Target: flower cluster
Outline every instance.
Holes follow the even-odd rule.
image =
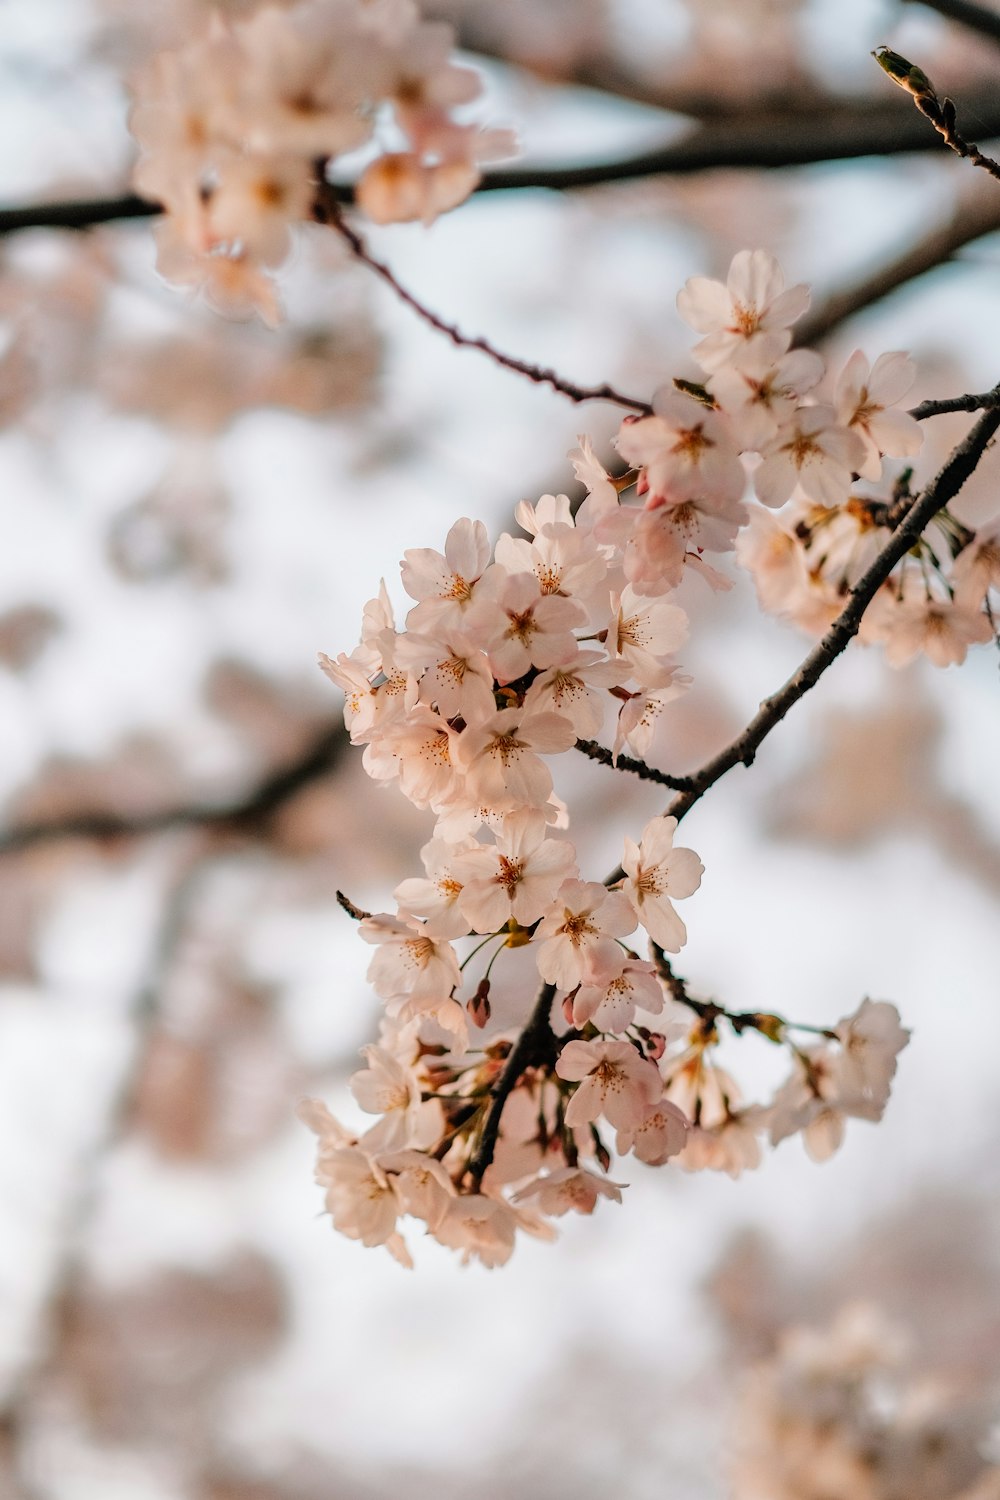
[[[381,1038],[352,1084],[359,1105],[381,1119],[358,1138],[315,1103],[305,1116],[321,1138],[318,1173],[334,1223],[346,1234],[409,1259],[397,1222],[409,1214],[444,1243],[495,1266],[511,1254],[517,1229],[547,1237],[551,1218],[621,1194],[601,1127],[613,1131],[615,1151],[647,1163],[739,1171],[758,1162],[762,1135],[776,1143],[799,1129],[816,1158],[836,1148],[846,1116],[879,1119],[906,1034],[892,1005],[868,1001],[811,1047],[792,1044],[789,1026],[775,1015],[732,1016],[716,1005],[691,999],[668,965],[688,935],[674,903],[696,892],[704,869],[692,850],[675,847],[676,817],[658,816],[623,846],[621,866],[606,881],[586,878],[546,758],[607,735],[606,759],[647,754],[657,718],[688,683],[674,656],[687,634],[687,616],[670,597],[689,566],[717,587],[724,582],[703,553],[730,549],[744,516],[742,452],[732,417],[702,396],[676,391],[655,401],[652,415],[624,423],[617,443],[634,470],[614,482],[583,440],[575,464],[589,494],[576,512],[562,494],[517,506],[523,537],[503,534],[492,549],[482,522],[459,519],[438,549],[410,549],[401,564],[402,584],[412,603],[399,630],[385,584],[365,608],[360,645],[321,666],[345,694],[345,720],[370,776],[436,816],[435,832],[422,851],[423,873],[396,886],[396,912],[360,916],[360,936],[375,949],[367,975],[386,1007]],[[790,1047],[794,1074],[770,1105],[742,1105],[735,1081],[715,1062],[721,1019]],[[515,953],[516,1025],[469,1051],[469,1028],[491,1023],[491,975],[498,958]],[[619,490],[634,482],[645,505],[622,505]],[[766,331],[771,359],[788,333]],[[847,428],[825,440],[851,447]],[[640,929],[650,956],[632,946]],[[735,353],[756,347],[749,331]]]
[[[560,1010],[565,1024],[557,1033],[544,1013],[545,1038],[504,1098],[490,1164],[480,1178],[476,1162],[501,1079],[514,1060],[515,1041],[502,1034],[474,1053],[433,1043],[421,1015],[384,1019],[379,1043],[364,1048],[366,1067],[350,1080],[356,1101],[379,1120],[358,1137],[314,1100],[302,1105],[302,1117],[321,1139],[316,1173],[336,1229],[370,1246],[383,1245],[406,1266],[412,1263],[398,1223],[407,1216],[419,1220],[436,1240],[491,1267],[510,1258],[518,1231],[551,1239],[551,1219],[572,1211],[591,1214],[602,1197],[620,1201],[623,1184],[610,1177],[611,1153],[599,1127],[611,1129],[615,1153],[658,1167],[673,1159],[686,1170],[720,1170],[735,1176],[760,1164],[763,1137],[775,1144],[800,1129],[810,1156],[825,1160],[841,1142],[846,1116],[878,1120],[885,1107],[898,1053],[909,1039],[893,1005],[867,1000],[808,1050],[794,1044],[789,1034],[797,1029],[774,1015],[729,1016],[717,1006],[668,1000],[660,970],[630,954],[615,981],[591,974],[566,992]],[[751,1029],[791,1049],[794,1073],[768,1105],[742,1103],[735,1079],[714,1060],[723,1016],[739,1034]],[[447,963],[440,984],[461,978]],[[385,968],[375,959],[372,975]]]
[[[984,1457],[993,1414],[981,1391],[962,1391],[956,1383],[906,1369],[906,1340],[875,1308],[859,1304],[844,1308],[828,1329],[795,1328],[784,1336],[776,1353],[754,1371],[740,1407],[731,1492],[736,1500],[817,1500],[849,1495],[861,1500],[994,1500],[1000,1492],[1000,1469]]]
[[[379,150],[357,183],[357,203],[376,222],[430,220],[464,200],[478,183],[480,162],[511,154],[511,134],[459,122],[453,112],[480,94],[480,75],[452,60],[453,33],[447,25],[422,21],[412,0],[304,0],[291,8],[266,7],[233,25],[216,18],[207,32],[181,50],[157,56],[136,82],[130,126],[143,151],[134,173],[135,188],[163,204],[167,215],[158,228],[159,270],[172,281],[199,286],[222,308],[238,312],[255,310],[272,322],[277,316],[276,294],[268,272],[289,252],[291,224],[310,217],[329,162],[379,138]]]
[[[706,564],[703,553],[736,550],[738,561],[752,572],[763,609],[784,615],[811,633],[822,633],[843,609],[847,595],[888,540],[911,501],[908,470],[898,476],[889,495],[879,496],[887,458],[905,460],[920,450],[922,434],[915,417],[896,408],[915,380],[914,362],[903,352],[884,353],[872,364],[857,350],[842,369],[826,401],[816,398],[827,372],[815,351],[791,348],[793,324],[809,305],[805,286],[786,288],[778,262],[764,251],[742,251],[734,257],[726,284],[699,277],[690,279],[677,298],[681,316],[704,336],[692,351],[704,374],[703,384],[677,380],[654,393],[650,416],[625,420],[615,443],[632,470],[642,507],[615,504],[593,473],[596,495],[608,495],[599,535],[623,546],[626,577],[647,593],[679,585],[685,566],[694,567],[718,588],[728,582]],[[935,520],[935,539],[923,538],[895,567],[866,613],[860,639],[884,645],[890,665],[901,666],[923,651],[937,666],[962,661],[971,643],[989,641],[996,634],[989,592],[1000,587],[1000,532],[976,536],[943,509]],[[757,502],[744,503],[749,483]]]

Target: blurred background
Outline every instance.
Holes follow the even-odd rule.
[[[738,768],[692,813],[684,832],[707,866],[681,968],[698,994],[830,1025],[868,996],[895,1001],[913,1032],[884,1124],[851,1123],[842,1153],[819,1168],[791,1141],[741,1181],[627,1163],[625,1205],[567,1224],[556,1246],[525,1242],[505,1270],[460,1269],[449,1251],[417,1241],[415,1272],[332,1233],[312,1177],[313,1140],[293,1114],[305,1094],[356,1118],[346,1084],[380,1010],[363,977],[370,955],[333,899],[339,885],[361,906],[384,910],[428,834],[429,818],[367,783],[315,654],[353,648],[363,606],[384,576],[402,614],[398,562],[406,546],[437,546],[460,514],[505,530],[518,500],[574,488],[566,453],[586,431],[607,456],[616,413],[572,406],[430,333],[323,229],[303,229],[281,283],[287,318],[279,331],[225,320],[157,279],[147,221],[76,232],[35,229],[0,240],[0,795],[0,1495],[7,1500],[378,1500],[391,1496],[783,1500],[996,1497],[1000,1319],[997,927],[1000,872],[996,649],[978,647],[962,669],[890,671],[877,654],[852,650],[766,744],[751,772]],[[478,196],[436,225],[371,232],[371,245],[434,310],[520,356],[640,394],[693,368],[673,297],[689,274],[723,274],[736,249],[764,245],[815,292],[812,330],[835,370],[852,350],[910,349],[922,370],[914,400],[992,387],[998,377],[1000,189],[935,142],[762,172],[737,165],[763,141],[871,129],[885,147],[916,115],[867,55],[884,41],[922,63],[977,140],[992,123],[1000,47],[918,5],[849,0],[450,0],[432,5],[487,75],[489,122],[518,126],[528,165],[608,161],[707,133],[732,142],[733,167],[644,178],[568,194],[525,190]],[[6,0],[0,37],[0,202],[10,205],[128,190],[127,78],[146,57],[204,24],[204,0]],[[731,738],[807,650],[805,638],[757,612],[749,578],[726,596],[685,584],[694,688],[665,721],[652,759],[683,772]],[[582,760],[557,788],[588,814],[575,830],[583,862],[602,870],[661,804],[655,790]],[[954,507],[972,525],[1000,511],[992,454]],[[931,475],[972,419],[930,423],[917,478]],[[732,1060],[749,1086],[770,1081],[764,1045],[744,1040]]]

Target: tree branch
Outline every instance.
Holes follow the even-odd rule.
[[[917,420],[924,420],[931,417],[958,412],[972,413],[981,410],[991,410],[1000,405],[1000,390],[996,387],[987,392],[975,394],[964,394],[952,398],[932,399],[927,400],[910,409],[909,414]]]
[[[577,739],[574,747],[589,758],[609,767],[636,775],[641,779],[651,781],[677,791],[687,791],[694,785],[690,776],[674,776],[650,766],[643,761],[619,754],[616,760],[611,751],[594,740]]]
[[[503,1110],[509,1097],[528,1068],[545,1063],[552,1058],[555,1038],[550,1025],[550,1014],[556,991],[554,984],[543,984],[530,1017],[507,1058],[490,1094],[490,1103],[483,1123],[477,1148],[469,1163],[467,1171],[477,1188],[494,1157]]]
[[[475,192],[482,193],[539,189],[563,191],[667,175],[688,175],[714,169],[779,168],[835,160],[933,150],[934,142],[912,111],[894,101],[844,100],[819,100],[813,114],[778,109],[754,115],[749,123],[743,113],[721,117],[657,149],[609,161],[562,167],[538,165],[504,169],[485,174]],[[160,204],[130,195],[0,208],[0,235],[34,227],[54,227],[80,230],[119,220],[146,217],[163,211]],[[995,88],[983,86],[966,94],[965,106],[981,120],[984,136],[1000,134],[1000,99]],[[353,187],[337,183],[330,188],[336,201],[343,205],[353,202]]]
[[[950,220],[932,230],[916,244],[853,285],[834,292],[802,319],[796,327],[796,342],[807,347],[816,344],[849,318],[880,301],[901,287],[944,264],[966,245],[1000,229],[1000,196],[992,191],[978,191],[958,204]]]
[[[858,631],[864,612],[899,560],[911,549],[928,523],[955,496],[973,472],[1000,426],[1000,404],[987,411],[955,450],[927,489],[913,502],[892,537],[851,592],[845,609],[795,672],[778,691],[765,700],[742,734],[691,777],[691,789],[676,796],[666,814],[681,820],[710,788],[738,763],[750,766],[761,743],[846,648]],[[1000,384],[990,393],[995,402],[1000,403]],[[610,879],[610,883],[621,877],[618,871]]]
[[[173,828],[188,827],[235,831],[266,819],[306,785],[334,768],[349,740],[341,723],[321,730],[297,759],[274,771],[242,798],[223,804],[184,804],[130,816],[110,811],[83,812],[54,820],[17,825],[0,834],[0,856],[13,854],[44,843],[74,838],[102,841],[145,836]]]
[[[919,3],[943,16],[1000,43],[1000,14],[986,8],[969,0],[903,0],[903,3]]]
[[[631,411],[648,414],[652,409],[649,403],[622,394],[606,383],[592,387],[581,386],[562,378],[551,368],[535,365],[499,351],[483,337],[472,337],[462,333],[457,326],[446,321],[424,305],[399,282],[389,267],[371,255],[360,235],[344,220],[336,200],[332,198],[317,208],[317,217],[325,210],[321,221],[327,222],[346,242],[357,259],[369,267],[394,293],[406,305],[433,329],[445,335],[456,347],[475,349],[485,354],[497,365],[522,375],[534,383],[549,386],[573,402],[606,401]]]

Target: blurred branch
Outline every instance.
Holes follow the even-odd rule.
[[[524,376],[533,383],[547,385],[573,402],[606,401],[632,411],[648,414],[652,409],[648,403],[622,394],[606,383],[592,387],[579,386],[560,377],[553,369],[532,364],[499,351],[483,337],[470,337],[429,309],[401,284],[388,266],[371,255],[360,235],[346,223],[333,197],[317,206],[317,218],[324,209],[323,218],[346,242],[354,255],[391,288],[395,295],[433,329],[447,337],[456,347],[474,349],[487,355],[495,364]]]
[[[903,0],[903,3],[918,3],[935,12],[997,42],[1000,42],[1000,14],[986,8],[969,0]]]
[[[46,1289],[39,1351],[15,1376],[0,1405],[0,1425],[15,1449],[28,1419],[38,1383],[46,1369],[55,1362],[71,1316],[74,1299],[85,1273],[84,1250],[85,1229],[93,1216],[99,1195],[101,1165],[122,1134],[134,1106],[137,1081],[159,1011],[159,1000],[190,914],[196,908],[211,853],[202,842],[195,850],[188,846],[182,853],[165,895],[149,958],[147,977],[135,993],[129,1016],[133,1027],[132,1048],[110,1091],[101,1128],[74,1176],[77,1191],[66,1215],[65,1227]]]
[[[834,292],[800,321],[796,330],[798,342],[808,347],[828,335],[849,318],[880,301],[901,287],[946,263],[963,247],[986,235],[1000,230],[1000,193],[978,192],[960,202],[949,221],[933,229],[913,246],[854,284]]]
[[[0,834],[0,856],[15,853],[43,843],[75,838],[103,841],[139,837],[175,828],[194,827],[217,831],[239,831],[242,827],[260,823],[308,784],[334,768],[349,740],[340,723],[322,728],[295,760],[273,771],[244,797],[222,804],[185,804],[132,815],[106,811],[83,812],[48,821],[17,825]]]
[[[713,169],[777,168],[821,162],[937,149],[919,118],[897,101],[819,99],[811,113],[779,109],[750,115],[738,113],[718,118],[659,148],[619,159],[564,167],[528,166],[485,173],[476,193],[537,189],[563,191],[658,176],[687,175]],[[131,195],[0,208],[0,235],[34,227],[85,229],[107,222],[145,217],[161,212],[161,205]],[[981,120],[984,135],[1000,134],[1000,96],[994,87],[981,86],[969,91],[964,104]],[[330,188],[335,201],[346,206],[354,200],[351,185],[337,184]]]

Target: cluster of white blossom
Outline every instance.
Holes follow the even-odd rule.
[[[405,1215],[421,1220],[437,1240],[494,1267],[512,1254],[517,1230],[551,1238],[549,1219],[573,1211],[590,1214],[602,1197],[620,1201],[623,1184],[610,1179],[611,1155],[599,1126],[611,1128],[615,1152],[658,1167],[673,1159],[685,1170],[719,1170],[735,1176],[760,1164],[762,1138],[775,1144],[800,1129],[813,1160],[827,1159],[842,1141],[845,1118],[881,1119],[899,1053],[909,1038],[893,1005],[867,1000],[808,1050],[795,1045],[788,1033],[797,1029],[774,1015],[728,1016],[738,1034],[751,1028],[790,1048],[795,1070],[768,1105],[742,1103],[737,1083],[714,1059],[723,1011],[711,1005],[675,1003],[666,997],[658,969],[623,948],[609,970],[585,966],[582,979],[558,984],[564,1025],[553,1027],[506,1097],[488,1167],[480,1178],[475,1165],[495,1089],[517,1042],[504,1034],[474,1053],[433,1041],[420,1013],[385,1017],[379,1043],[364,1048],[366,1067],[350,1080],[358,1105],[381,1119],[357,1137],[314,1100],[302,1106],[302,1116],[321,1139],[316,1173],[336,1229],[369,1245],[385,1245],[404,1265],[411,1262],[397,1223]],[[548,915],[533,929],[496,933],[500,947],[539,940],[538,963],[545,963],[542,922],[561,927],[564,950],[575,914],[568,904],[583,883],[567,881]],[[431,1015],[440,1015],[444,983],[457,1012],[461,972],[449,959]],[[411,969],[416,973],[421,955],[416,934],[409,939]],[[375,982],[386,967],[379,954],[368,972]],[[392,919],[373,917],[369,940]],[[474,1016],[481,1002],[482,985],[467,1003]]]
[[[378,151],[356,185],[356,202],[376,222],[430,220],[464,200],[478,183],[480,163],[512,153],[510,132],[484,130],[456,118],[454,111],[481,93],[480,75],[452,61],[453,33],[448,25],[422,21],[413,0],[304,0],[293,7],[267,7],[234,24],[216,16],[206,32],[178,51],[158,55],[135,83],[130,126],[143,151],[133,176],[136,189],[163,204],[167,215],[157,228],[159,270],[171,281],[199,286],[222,308],[237,312],[255,310],[271,322],[277,318],[276,294],[268,271],[287,256],[292,224],[310,218],[329,162],[343,154],[377,141]]]
[[[550,1234],[549,1217],[620,1195],[600,1126],[611,1127],[617,1154],[737,1173],[761,1160],[760,1141],[802,1132],[810,1155],[823,1160],[839,1146],[846,1117],[880,1119],[906,1033],[893,1006],[868,1000],[809,1047],[793,1043],[790,1026],[775,1015],[732,1015],[714,1003],[693,1000],[668,966],[688,936],[673,903],[696,892],[704,869],[692,850],[675,847],[676,818],[660,815],[624,845],[621,868],[606,882],[585,878],[565,831],[569,821],[545,759],[608,732],[607,759],[647,754],[657,716],[689,684],[673,658],[687,633],[687,616],[669,597],[690,566],[716,587],[726,584],[703,554],[730,550],[744,521],[745,454],[756,444],[758,493],[779,504],[800,484],[833,503],[864,458],[862,436],[825,407],[796,404],[818,374],[816,355],[787,353],[789,321],[806,305],[804,288],[781,293],[781,273],[769,255],[745,252],[734,264],[729,291],[706,281],[689,283],[681,303],[706,336],[698,351],[712,369],[707,393],[676,389],[657,395],[652,415],[625,421],[616,442],[632,469],[613,481],[583,439],[575,466],[589,493],[576,513],[562,494],[517,506],[523,539],[504,533],[492,551],[482,522],[457,520],[440,550],[408,550],[400,568],[411,606],[399,631],[385,585],[365,609],[360,646],[321,665],[346,695],[345,720],[370,776],[436,815],[435,833],[422,851],[424,874],[397,885],[395,914],[361,915],[360,936],[376,948],[367,975],[387,1007],[382,1037],[352,1084],[360,1105],[383,1118],[358,1139],[316,1104],[306,1114],[321,1138],[319,1174],[336,1227],[407,1259],[396,1221],[414,1215],[441,1241],[495,1265],[509,1257],[517,1228]],[[769,1104],[742,1104],[735,1080],[716,1061],[720,1019],[789,1047],[793,1074]],[[513,1032],[470,1053],[468,1025],[489,1024],[491,973],[497,958],[516,948],[533,959]],[[716,401],[751,366],[756,372],[754,400]],[[633,484],[645,504],[623,506],[619,492]],[[649,958],[630,945],[638,928],[651,947]],[[883,447],[893,442],[868,418]],[[885,429],[909,434],[908,419]]]
[[[1000,1469],[983,1457],[994,1415],[988,1392],[960,1390],[939,1378],[916,1378],[904,1368],[905,1341],[899,1331],[870,1306],[854,1305],[843,1310],[830,1328],[798,1328],[785,1335],[776,1354],[754,1371],[739,1410],[735,1461],[731,1476],[733,1500],[822,1500],[850,1496],[852,1500],[994,1500],[1000,1497]]]
[[[726,285],[699,277],[689,281],[677,300],[682,317],[705,336],[692,352],[707,377],[699,392],[712,407],[714,421],[695,438],[684,426],[677,393],[663,390],[654,399],[655,416],[624,428],[617,445],[627,459],[656,469],[652,500],[671,509],[690,486],[709,513],[718,548],[720,527],[747,524],[736,544],[738,560],[752,572],[762,608],[789,618],[811,633],[822,634],[843,609],[847,595],[888,540],[908,496],[908,471],[890,499],[864,492],[884,479],[884,458],[909,458],[921,448],[921,428],[911,414],[896,409],[917,375],[912,360],[903,352],[884,353],[872,364],[857,350],[842,369],[827,403],[813,397],[826,371],[815,351],[791,348],[791,325],[809,304],[804,285],[786,291],[779,266],[764,252],[742,252],[734,258]],[[922,652],[939,667],[963,661],[970,644],[992,640],[996,632],[989,592],[1000,588],[1000,530],[976,536],[943,510],[935,519],[938,542],[922,538],[885,581],[865,615],[859,639],[884,645],[889,664],[901,667]],[[740,515],[743,478],[735,464],[736,454],[754,452],[752,484],[759,504]],[[643,527],[652,532],[669,524],[643,518]],[[704,545],[712,545],[703,513],[699,518]]]

